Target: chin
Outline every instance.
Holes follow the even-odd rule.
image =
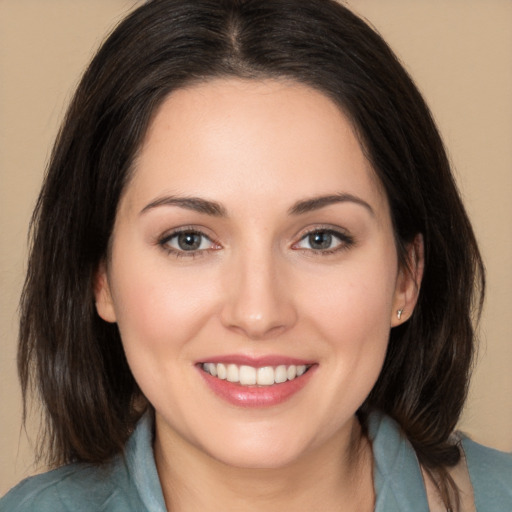
[[[298,436],[291,437],[288,430],[280,435],[268,435],[268,432],[257,432],[253,432],[243,435],[239,433],[222,440],[218,438],[213,446],[210,438],[207,446],[203,445],[200,449],[219,462],[232,467],[257,470],[264,469],[277,469],[287,467],[298,461],[308,453],[310,447],[308,442]]]
[[[271,470],[283,468],[291,465],[301,457],[295,452],[289,452],[282,450],[269,449],[265,450],[260,449],[258,450],[237,450],[234,448],[229,454],[223,453],[212,454],[217,461],[225,465],[239,469],[256,470]]]

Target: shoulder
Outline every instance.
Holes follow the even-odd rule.
[[[467,438],[462,440],[462,445],[474,493],[475,503],[477,510],[485,510],[491,512],[508,510],[512,510],[512,454],[505,453],[483,446]]]
[[[5,495],[0,501],[0,512],[90,512],[99,510],[120,511],[131,511],[134,504],[131,494],[127,472],[121,458],[117,458],[114,462],[101,466],[95,466],[84,464],[71,464],[24,480]],[[109,503],[109,508],[104,508],[105,503]]]
[[[81,463],[71,464],[25,480],[15,487],[0,500],[0,512],[142,512],[148,510],[165,512],[165,505],[152,452],[152,415],[146,414],[141,418],[133,434],[128,441],[123,454],[116,457],[109,462],[98,466]]]

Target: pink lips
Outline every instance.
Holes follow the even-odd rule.
[[[274,406],[283,403],[297,393],[308,383],[317,367],[314,362],[293,358],[278,356],[267,356],[256,358],[236,355],[223,356],[208,358],[206,362],[242,365],[246,365],[258,368],[269,366],[276,367],[280,365],[303,365],[312,366],[302,375],[292,380],[268,386],[245,386],[217,378],[202,370],[202,365],[198,363],[197,367],[201,376],[210,389],[218,396],[229,403],[239,407],[258,408]]]

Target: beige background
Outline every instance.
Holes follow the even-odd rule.
[[[349,5],[377,28],[400,56],[429,102],[448,146],[459,183],[480,242],[488,270],[488,296],[481,329],[483,340],[469,401],[460,427],[482,443],[512,451],[512,41],[512,1],[505,0],[349,0]],[[26,231],[52,141],[66,105],[84,67],[104,36],[125,13],[138,3],[134,0],[0,0],[0,494],[33,470],[31,449],[20,426],[20,397],[15,369],[16,308],[25,265]]]

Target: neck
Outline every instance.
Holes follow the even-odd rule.
[[[227,512],[243,510],[247,512],[257,511],[280,512],[284,510],[293,510],[297,512],[316,510],[343,511],[372,511],[374,504],[374,495],[372,473],[372,455],[369,441],[363,436],[359,422],[355,419],[346,436],[339,435],[284,467],[266,469],[242,468],[230,466],[212,458],[195,447],[183,444],[181,439],[162,438],[157,434],[155,444],[155,458],[167,509],[173,512],[190,512],[199,510],[206,512],[219,510],[219,505]]]

